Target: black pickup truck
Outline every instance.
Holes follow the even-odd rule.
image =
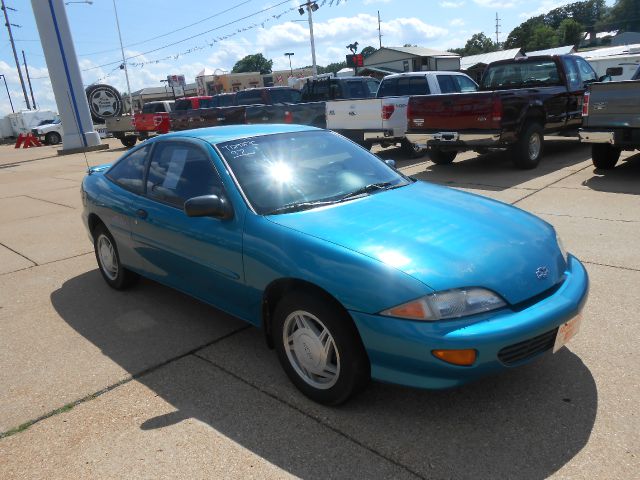
[[[478,92],[411,97],[408,104],[408,125],[407,138],[416,145],[428,148],[432,160],[438,164],[451,163],[459,151],[473,150],[483,153],[492,150],[509,150],[516,167],[523,169],[535,168],[538,164],[543,151],[545,135],[577,136],[582,122],[582,105],[585,88],[591,83],[598,81],[597,74],[587,61],[576,55],[536,56],[495,62],[488,65],[484,73]]]

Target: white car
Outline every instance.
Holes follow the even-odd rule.
[[[42,142],[47,145],[56,145],[62,143],[63,129],[62,124],[59,118],[53,121],[54,122],[37,126],[32,129],[32,133]],[[94,125],[94,131],[98,132],[100,138],[107,138],[107,131],[105,125]]]
[[[378,89],[376,98],[368,99],[327,101],[326,107],[327,128],[336,132],[368,148],[377,143],[386,146],[400,143],[407,153],[412,156],[421,156],[426,150],[416,146],[407,140],[405,136],[407,128],[407,105],[409,96],[469,92],[477,91],[478,85],[466,74],[453,71],[425,71],[394,74],[384,77]]]

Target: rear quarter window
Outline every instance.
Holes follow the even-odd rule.
[[[137,194],[142,194],[144,190],[143,180],[145,165],[150,146],[147,145],[134,151],[122,158],[106,172],[105,176],[118,185],[123,188]]]

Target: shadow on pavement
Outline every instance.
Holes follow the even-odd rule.
[[[475,185],[479,188],[490,187],[494,190],[504,190],[524,184],[539,177],[552,174],[560,170],[583,162],[591,158],[590,148],[573,140],[565,139],[547,140],[545,142],[545,151],[538,167],[531,170],[519,170],[514,167],[509,152],[496,152],[480,155],[474,153],[460,154],[451,165],[436,165],[430,161],[428,154],[418,159],[408,159],[399,148],[388,148],[375,153],[383,159],[392,159],[396,160],[398,168],[404,168],[419,164],[424,163],[424,171],[411,175],[417,178],[431,182],[449,185]]]
[[[433,478],[546,478],[572,459],[587,444],[596,416],[598,397],[594,378],[580,359],[566,348],[554,355],[547,355],[533,364],[451,391],[427,391],[373,383],[365,392],[340,408],[326,408],[308,401],[290,385],[273,352],[266,348],[261,331],[251,328],[235,334],[199,353],[178,360],[136,379],[175,407],[175,412],[141,421],[141,430],[157,429],[194,417],[268,461],[302,478],[338,477],[360,478],[370,473],[362,462],[374,452],[384,456],[394,473],[381,470],[376,477],[390,477],[398,473]],[[50,298],[59,315],[74,329],[132,375],[170,358],[157,358],[164,342],[177,342],[175,324],[237,323],[225,314],[157,284],[145,280],[128,292],[116,292],[105,286],[97,270],[67,280]],[[152,319],[162,317],[163,321],[134,324],[137,317]],[[354,446],[345,452],[344,443]],[[131,323],[123,323],[123,314]]]
[[[608,170],[593,169],[594,176],[582,182],[584,185],[594,190],[606,192],[631,194],[640,195],[640,152],[620,161],[614,169]]]

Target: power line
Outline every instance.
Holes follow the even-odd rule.
[[[165,37],[172,34],[186,29],[206,21],[240,7],[241,6],[251,2],[253,0],[246,0],[236,5],[216,13],[208,17],[202,19],[198,21],[171,31],[143,40],[132,43],[124,46],[128,48],[135,46],[155,40],[159,38]],[[116,48],[114,49],[104,50],[96,52],[82,54],[78,54],[78,56],[89,56],[112,52],[113,51],[120,51]]]

